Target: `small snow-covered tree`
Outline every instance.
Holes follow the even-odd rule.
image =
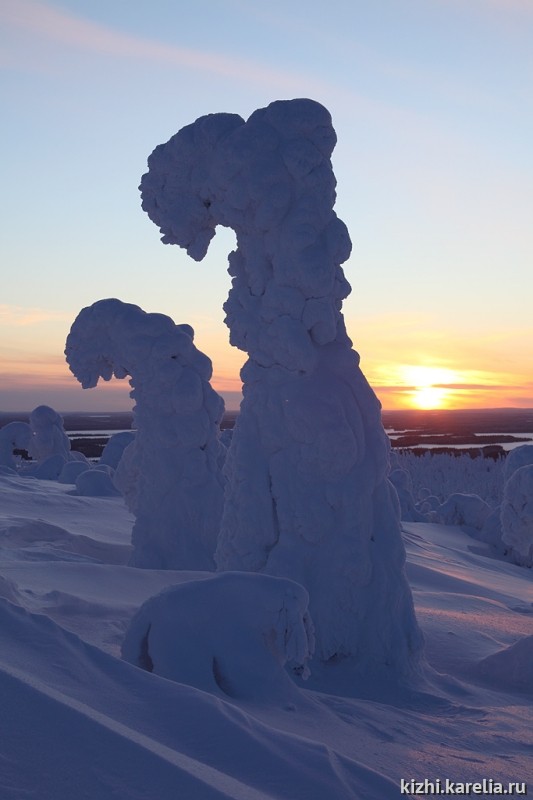
[[[516,563],[533,568],[533,464],[530,463],[520,467],[511,474],[504,487],[504,497],[501,508],[502,542],[511,549],[511,553]]]
[[[139,567],[185,569],[214,569],[213,558],[223,504],[223,486],[218,464],[220,443],[218,439],[219,425],[224,409],[224,402],[209,383],[212,373],[211,361],[193,345],[193,329],[188,325],[176,325],[169,316],[145,312],[137,306],[106,298],[82,310],[73,324],[67,340],[65,352],[70,369],[84,388],[95,387],[100,379],[130,377],[131,397],[135,399],[134,424],[138,430],[132,447],[139,467],[135,503],[136,519],[132,537],[133,547],[132,564]]]
[[[359,359],[346,332],[340,306],[351,289],[340,266],[350,255],[351,243],[346,227],[333,211],[336,180],[329,160],[337,139],[327,109],[312,100],[278,101],[254,112],[246,122],[236,114],[211,114],[187,126],[151,154],[141,185],[144,209],[161,230],[163,243],[179,244],[195,261],[203,259],[218,224],[234,229],[238,248],[228,256],[232,285],[225,307],[231,343],[249,354],[242,371],[244,399],[224,468],[227,481],[225,504],[216,558],[219,569],[259,571],[290,578],[307,587],[317,636],[317,654],[323,661],[350,656],[366,671],[385,666],[399,674],[409,673],[417,661],[421,639],[405,574],[397,498],[387,478],[389,443],[381,424],[380,405],[359,367]]]
[[[64,424],[63,417],[51,407],[41,404],[30,413],[29,422],[32,433],[29,449],[30,456],[39,462],[43,462],[51,456],[61,456],[67,461],[71,459],[70,446],[70,441],[64,430]]]

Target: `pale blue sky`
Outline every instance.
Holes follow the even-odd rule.
[[[178,249],[160,244],[157,230],[141,210],[137,187],[151,149],[202,114],[226,110],[246,116],[275,99],[309,95],[331,111],[339,141],[333,159],[338,182],[337,214],[347,223],[355,247],[345,270],[354,290],[344,307],[349,329],[367,375],[377,387],[401,384],[404,365],[438,365],[458,374],[455,382],[487,386],[494,396],[462,394],[460,403],[533,405],[533,232],[533,108],[533,2],[529,0],[335,0],[329,2],[217,0],[202,2],[114,0],[0,0],[1,91],[3,144],[0,327],[0,411],[49,403],[63,410],[126,404],[124,391],[82,395],[63,364],[64,338],[80,307],[111,295],[195,326],[198,346],[212,357],[219,388],[238,388],[238,368],[244,356],[230,350],[221,307],[229,287],[225,259],[234,239],[227,230],[217,237],[204,264],[197,265]],[[395,404],[394,388],[376,388],[385,406]]]

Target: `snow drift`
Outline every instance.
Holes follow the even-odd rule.
[[[122,655],[127,661],[166,678],[219,695],[243,699],[249,699],[266,704],[290,702],[300,693],[283,668],[288,663],[301,674],[307,675],[306,663],[314,650],[313,627],[307,610],[308,598],[306,590],[291,581],[259,574],[227,572],[204,580],[192,581],[173,587],[150,599],[143,605],[130,624],[122,648]]]

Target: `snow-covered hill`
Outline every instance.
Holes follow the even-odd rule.
[[[250,699],[170,680],[120,660],[120,648],[130,620],[144,601],[168,586],[210,577],[209,573],[147,570],[127,566],[133,520],[119,497],[78,497],[68,485],[4,474],[0,479],[0,667],[1,714],[0,737],[0,796],[5,800],[34,797],[43,800],[144,800],[234,798],[241,800],[347,800],[351,798],[390,800],[401,795],[401,779],[471,781],[533,781],[533,595],[531,570],[494,558],[488,547],[457,528],[425,523],[404,523],[409,573],[418,619],[425,637],[425,672],[417,688],[356,682],[343,662],[320,669],[310,662],[311,678],[295,686],[289,703],[266,688]],[[192,658],[209,648],[209,629],[197,630],[202,649],[191,640],[181,642]],[[237,634],[228,644],[238,674],[240,640]],[[199,620],[196,607],[184,605],[182,613]],[[246,653],[242,647],[242,678],[248,680]]]

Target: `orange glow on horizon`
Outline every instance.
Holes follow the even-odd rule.
[[[458,384],[462,377],[456,372],[447,368],[428,366],[403,366],[401,370],[406,384],[415,386],[409,395],[409,402],[412,407],[424,410],[446,408],[450,408],[451,391],[447,389],[446,384]]]

